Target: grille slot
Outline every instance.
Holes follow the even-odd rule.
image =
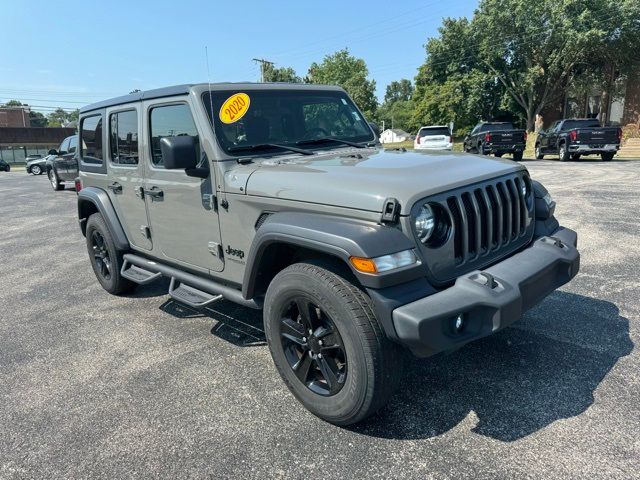
[[[461,265],[515,246],[523,240],[530,221],[530,215],[521,192],[524,180],[517,177],[500,180],[465,191],[458,192],[446,198],[446,204],[451,214],[453,233],[453,242],[456,264]]]

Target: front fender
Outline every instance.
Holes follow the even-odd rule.
[[[280,212],[271,215],[261,226],[255,236],[248,255],[243,284],[243,296],[250,299],[254,295],[256,280],[265,251],[271,244],[278,243],[296,246],[326,254],[339,259],[346,264],[364,287],[381,288],[409,281],[425,275],[423,266],[419,264],[380,274],[364,274],[354,269],[349,260],[350,256],[372,258],[414,248],[414,243],[400,230],[396,228],[363,221],[326,215],[295,212]]]
[[[130,245],[123,228],[118,218],[112,203],[105,191],[96,187],[85,187],[78,194],[78,217],[83,235],[86,235],[86,221],[91,214],[97,211],[101,214],[107,225],[113,238],[117,248],[121,250],[128,250]]]

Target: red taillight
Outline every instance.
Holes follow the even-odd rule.
[[[524,141],[526,142],[528,138],[528,134],[525,130],[524,135]]]
[[[83,188],[81,179],[80,178],[76,178],[75,181],[75,188],[76,192],[80,192],[82,189]]]
[[[569,137],[571,141],[576,141],[577,139],[577,131],[575,130],[573,130],[569,132]]]
[[[446,138],[448,139],[448,143],[452,143],[452,138],[453,137],[449,136]]]
[[[491,140],[491,134],[487,133],[486,133],[484,137],[484,141],[486,142],[490,142]]]
[[[617,134],[619,143],[620,142],[622,141],[622,129],[618,129]]]
[[[420,141],[421,137],[417,136],[416,139],[416,144],[420,144]]]

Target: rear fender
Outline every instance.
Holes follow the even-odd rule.
[[[130,250],[130,245],[123,228],[118,218],[112,203],[105,191],[96,187],[85,187],[78,194],[78,217],[82,234],[86,236],[86,222],[92,213],[99,212],[102,216],[109,229],[117,248],[121,250]]]

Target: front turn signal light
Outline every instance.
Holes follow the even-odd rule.
[[[377,273],[377,268],[375,263],[371,258],[354,257],[350,257],[350,261],[354,268],[359,271],[365,273]]]

